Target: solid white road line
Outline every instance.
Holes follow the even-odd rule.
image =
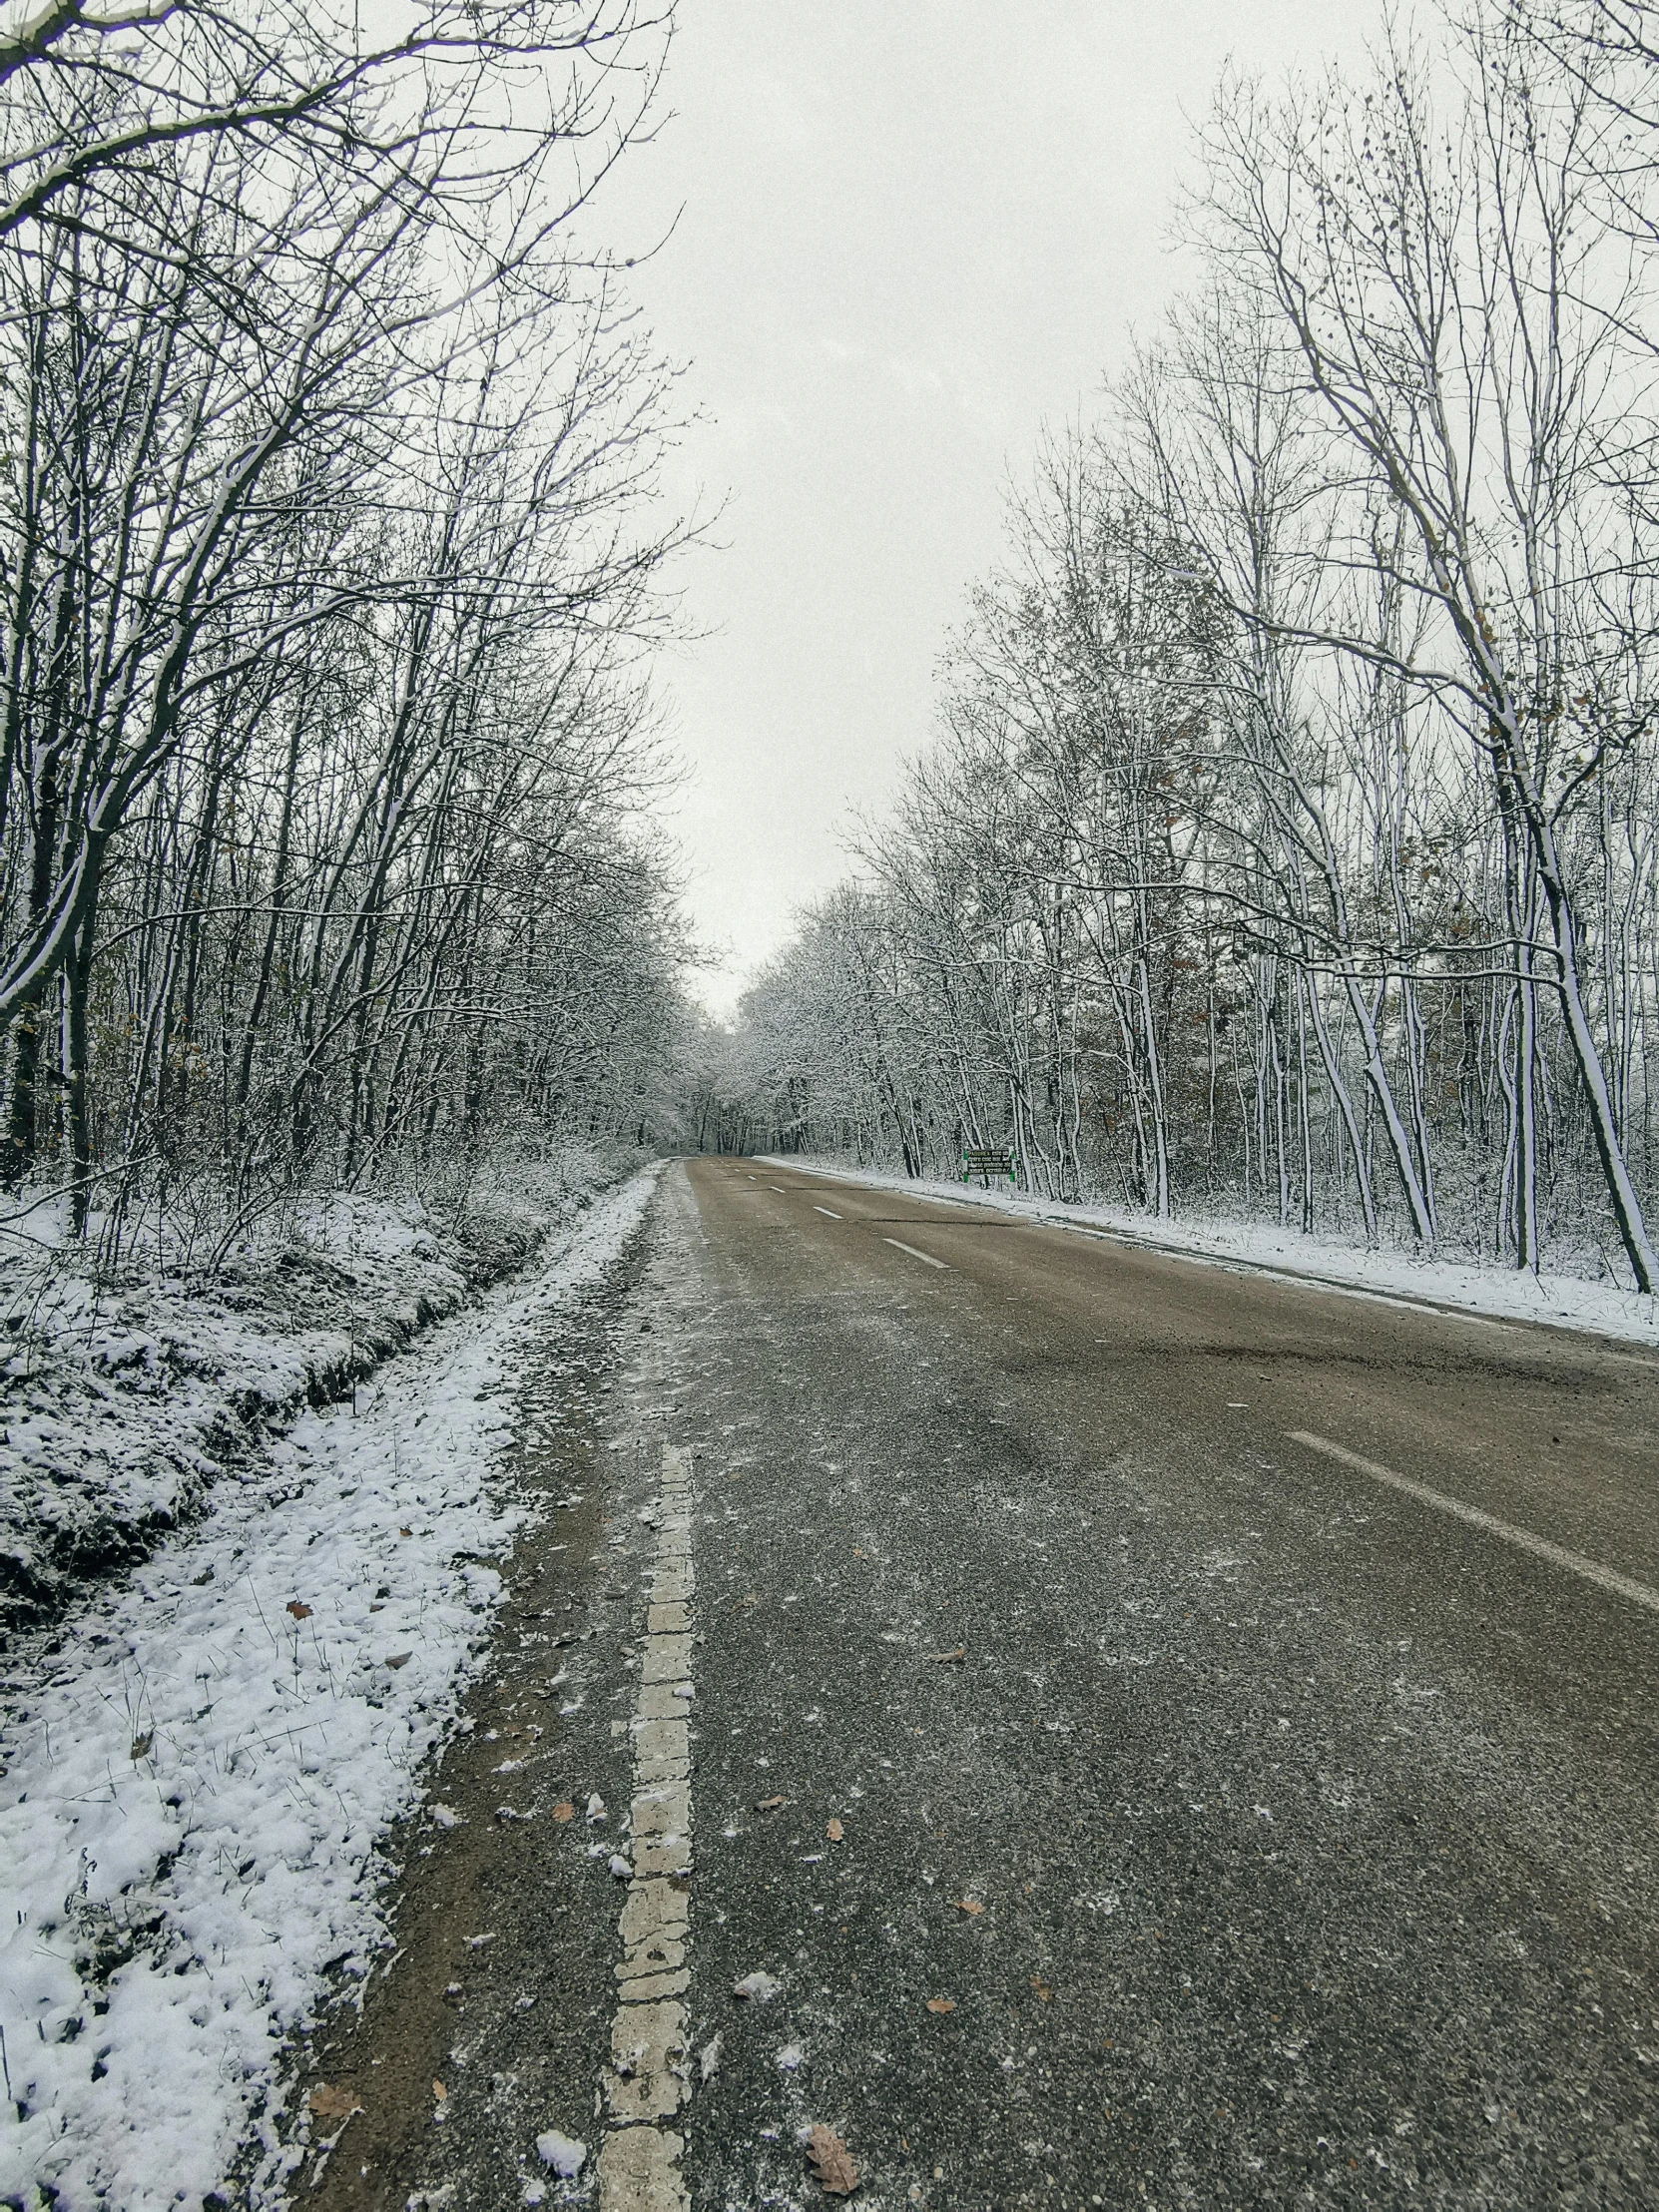
[[[839,1220],[844,1217],[829,1208],[815,1204],[814,1210],[832,1220]]]
[[[1488,1316],[1449,1301],[1433,1302],[1243,1256],[1205,1251],[1138,1235],[1129,1228],[1107,1228],[1019,1206],[999,1204],[1001,1193],[988,1198],[934,1194],[925,1202],[943,1206],[973,1206],[987,1203],[1028,1227],[1053,1229],[1133,1250],[1141,1250],[1235,1274],[1398,1308],[1406,1311],[1516,1334],[1531,1329],[1593,1337],[1602,1334],[1588,1321],[1521,1315],[1506,1317]],[[852,1186],[898,1196],[911,1196],[905,1184],[872,1184],[858,1174],[820,1164],[813,1171]],[[1603,1351],[1597,1345],[1593,1356],[1659,1370],[1659,1356]],[[1618,1341],[1604,1336],[1602,1343]]]
[[[898,1240],[887,1237],[882,1240],[909,1256],[936,1269],[946,1269],[948,1264]]]
[[[632,1876],[619,1923],[624,1954],[616,1968],[618,2000],[611,2033],[612,2068],[605,2075],[610,2124],[598,2160],[599,2212],[689,2212],[690,2198],[681,2169],[684,2138],[670,2126],[688,2094],[688,2027],[683,1999],[688,1983],[691,1754],[689,1732],[692,1564],[690,1454],[682,1447],[663,1445],[661,1506],[639,1696],[631,1724],[635,1790],[631,1808]]]
[[[1518,1528],[1480,1509],[1444,1495],[1423,1484],[1308,1431],[1291,1431],[1290,1438],[1512,1545],[1649,1610],[1659,1613],[1659,1591],[1524,1529]]]

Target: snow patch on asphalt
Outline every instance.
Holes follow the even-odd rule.
[[[914,1179],[810,1156],[761,1156],[764,1163],[810,1175],[961,1203],[965,1201],[1052,1226],[1103,1230],[1129,1243],[1185,1257],[1264,1270],[1333,1287],[1448,1307],[1485,1317],[1535,1322],[1659,1346],[1659,1302],[1613,1284],[1441,1258],[1419,1259],[1403,1252],[1376,1250],[1266,1224],[1224,1219],[1159,1223],[1119,1208],[1061,1203],[1003,1189]]]
[[[252,2201],[271,2204],[298,2150],[280,2143],[272,2097],[289,2035],[312,2016],[330,1974],[364,1975],[388,1936],[377,1899],[383,1833],[417,1801],[423,1764],[448,1733],[501,1589],[496,1568],[524,1514],[492,1494],[491,1459],[507,1432],[505,1397],[529,1334],[612,1265],[641,1218],[659,1172],[649,1168],[595,1204],[529,1282],[507,1285],[382,1369],[371,1404],[300,1414],[257,1486],[223,1487],[191,1534],[172,1538],[84,1618],[44,1681],[0,1720],[0,2001],[8,2100],[0,2113],[0,2200],[135,2211],[201,2199],[222,2183],[251,2133],[258,2154]]]

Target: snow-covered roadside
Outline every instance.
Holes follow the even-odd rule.
[[[1221,1219],[1158,1224],[1124,1210],[1043,1200],[1002,1188],[918,1180],[806,1155],[760,1156],[776,1167],[957,1202],[965,1200],[1044,1223],[1103,1232],[1139,1246],[1371,1295],[1444,1307],[1495,1318],[1525,1320],[1659,1346],[1659,1302],[1618,1287],[1555,1274],[1534,1278],[1515,1270],[1444,1259],[1417,1259],[1403,1252],[1378,1251],[1260,1223]]]
[[[270,1223],[212,1276],[185,1279],[142,1245],[118,1286],[97,1283],[88,1265],[97,1240],[68,1241],[62,1204],[26,1213],[30,1239],[8,1243],[0,1260],[0,1641],[60,1618],[97,1578],[146,1556],[157,1541],[198,1512],[211,1485],[229,1469],[257,1462],[269,1432],[304,1405],[334,1398],[431,1323],[463,1308],[475,1291],[517,1267],[620,1173],[614,1156],[575,1152],[481,1191],[456,1219],[438,1219],[418,1204],[342,1194],[301,1202],[291,1219]]]
[[[302,1414],[272,1452],[272,1478],[219,1492],[190,1535],[171,1538],[92,1612],[26,1710],[5,1715],[0,1809],[0,2006],[8,2102],[0,2113],[0,2202],[72,2212],[94,2205],[136,2212],[211,2196],[253,2127],[264,2145],[253,2201],[273,2201],[285,2155],[264,2111],[287,2034],[309,2014],[328,1971],[361,1971],[385,1934],[377,1902],[378,1838],[415,1800],[422,1763],[448,1730],[501,1584],[477,1556],[506,1550],[519,1514],[491,1495],[490,1458],[506,1427],[500,1394],[533,1328],[612,1265],[640,1220],[657,1178],[651,1167],[594,1205],[529,1279],[504,1286],[380,1370],[371,1402]]]

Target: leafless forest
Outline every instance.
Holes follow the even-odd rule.
[[[5,414],[0,1170],[17,1220],[54,1201],[109,1260],[148,1221],[209,1265],[300,1190],[437,1190],[574,1139],[676,1141],[725,1142],[822,1149],[937,1172],[967,1143],[1009,1146],[1029,1188],[1169,1211],[1193,1204],[1619,1276],[1651,1290],[1659,945],[1654,725],[1656,11],[1633,0],[1402,23],[1367,78],[1222,86],[1195,146],[1181,229],[1202,277],[1114,383],[1098,418],[1050,435],[942,668],[937,733],[725,1039],[688,1054],[684,927],[653,809],[664,779],[644,678],[669,616],[660,573],[682,532],[655,495],[674,392],[583,219],[652,99],[660,24],[634,4],[425,6],[381,48],[285,1],[240,21],[187,4],[146,19],[48,7],[6,49],[0,306]]]
[[[1205,275],[1115,382],[1100,418],[1051,437],[1012,516],[1005,564],[982,586],[942,665],[939,728],[882,819],[863,825],[846,884],[816,907],[749,999],[736,1069],[705,1081],[705,1121],[735,1135],[938,1173],[965,1143],[1009,1146],[1034,1190],[1126,1200],[1157,1217],[1198,1201],[1297,1223],[1613,1274],[1652,1291],[1659,993],[1655,297],[1659,10],[1597,1],[1403,26],[1368,76],[1283,90],[1224,83],[1199,136],[1181,228]]]
[[[0,1013],[7,1035],[0,1173],[26,1228],[50,1198],[112,1259],[149,1222],[187,1259],[211,1265],[298,1189],[452,1190],[486,1160],[542,1156],[564,1140],[650,1136],[680,1010],[681,926],[650,807],[662,776],[643,690],[643,658],[666,620],[656,577],[675,536],[653,493],[670,383],[620,304],[584,208],[650,102],[660,28],[630,0],[429,1],[384,15],[386,44],[310,5],[94,9],[65,0],[40,10],[6,48],[0,268],[4,723],[0,746]]]

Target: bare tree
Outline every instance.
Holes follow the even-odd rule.
[[[394,37],[375,40],[356,10],[278,0],[240,15],[204,0],[135,0],[130,8],[91,9],[78,0],[47,0],[0,41],[0,83],[13,86],[0,140],[0,235],[44,217],[78,220],[64,202],[77,188],[186,143],[236,140],[305,149],[314,159],[359,162],[365,152],[406,159],[424,142],[464,140],[468,159],[496,169],[511,140],[510,161],[552,134],[594,150],[585,192],[627,142],[655,88],[671,5],[626,0],[419,0]],[[462,166],[452,142],[449,166]]]
[[[510,1127],[608,1117],[620,1085],[637,1125],[645,1045],[632,1007],[671,996],[676,944],[669,871],[639,813],[659,774],[634,660],[663,624],[652,580],[680,530],[654,518],[654,471],[669,380],[614,303],[610,276],[564,243],[587,173],[557,132],[496,117],[476,41],[453,64],[429,52],[423,104],[357,73],[315,106],[316,130],[177,133],[80,175],[0,238],[0,328],[13,467],[0,498],[4,643],[0,704],[0,1017],[9,1022],[5,1175],[15,1187],[55,1155],[85,1219],[95,1181],[116,1193],[105,1234],[118,1240],[136,1180],[209,1194],[219,1245],[297,1179],[415,1171],[450,1145],[472,1158]],[[611,34],[596,15],[524,10],[578,54]],[[594,89],[576,78],[560,115],[580,141]]]
[[[1283,319],[1352,472],[1349,559],[1368,558],[1415,608],[1409,653],[1374,625],[1313,626],[1305,633],[1451,703],[1488,764],[1499,813],[1511,830],[1510,922],[1523,972],[1530,976],[1529,885],[1535,879],[1548,927],[1548,981],[1558,995],[1617,1229],[1639,1287],[1651,1293],[1659,1273],[1627,1161],[1586,990],[1579,915],[1563,847],[1565,823],[1642,722],[1627,713],[1618,650],[1599,608],[1630,559],[1622,509],[1599,464],[1614,416],[1631,398],[1617,332],[1633,317],[1629,285],[1587,201],[1587,145],[1603,126],[1582,88],[1543,108],[1506,49],[1476,45],[1472,87],[1441,112],[1422,56],[1393,47],[1362,93],[1340,87],[1273,105],[1243,86],[1230,90],[1212,128],[1211,246],[1232,279]]]

